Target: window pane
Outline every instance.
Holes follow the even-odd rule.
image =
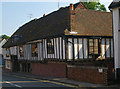
[[[92,54],[93,52],[93,39],[89,39],[89,54]]]
[[[94,39],[94,54],[98,54],[98,39]]]
[[[22,57],[24,56],[23,47],[23,45],[20,45],[19,48],[21,58]]]
[[[89,46],[93,46],[93,39],[89,39]]]
[[[32,44],[32,55],[33,57],[37,57],[38,55],[38,51],[37,44]]]
[[[89,39],[89,58],[92,58],[90,57],[95,56],[99,54],[98,49],[98,39]]]
[[[9,54],[9,48],[6,48],[6,57],[7,57],[11,56]]]
[[[47,47],[48,51],[47,49],[48,54],[53,54],[54,52],[54,42],[53,41],[55,40],[51,39],[48,39],[47,42]]]

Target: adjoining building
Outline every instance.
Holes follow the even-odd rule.
[[[106,83],[108,80],[108,78],[111,79],[110,74],[113,78],[112,73],[114,76],[113,69],[113,41],[112,20],[112,13],[108,12],[104,12],[91,10],[87,9],[85,5],[82,2],[74,4],[70,4],[70,6],[60,8],[60,9],[38,19],[35,19],[25,24],[16,31],[7,42],[3,47],[4,48],[4,52],[5,64],[11,66],[8,68],[7,66],[6,69],[9,70],[14,71],[29,72],[33,74],[44,76],[65,77],[67,77],[71,79],[77,79],[83,81],[99,83]]]
[[[5,39],[0,38],[0,66],[3,66],[4,64],[3,54],[2,49],[3,51],[2,47],[5,43],[7,40]]]
[[[115,58],[114,62],[115,64],[114,63],[115,67],[115,74],[116,72],[115,76],[116,74],[116,79],[119,79],[120,82],[120,0],[112,0],[114,1],[110,4],[109,8],[112,10],[113,16],[113,26],[114,40],[114,54]]]

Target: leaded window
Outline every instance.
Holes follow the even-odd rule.
[[[33,44],[32,45],[32,57],[37,57],[38,55],[38,50],[37,43]]]
[[[92,58],[94,56],[99,55],[99,39],[89,39],[88,43],[89,41],[88,45],[89,49],[89,58]]]
[[[52,39],[48,39],[47,42],[47,53],[50,54],[54,54],[54,40]]]
[[[20,45],[19,48],[20,57],[23,57],[24,56],[23,45]]]
[[[10,56],[10,52],[9,48],[6,48],[6,57],[9,57]]]

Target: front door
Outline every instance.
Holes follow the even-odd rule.
[[[27,72],[28,72],[32,71],[30,69],[30,63],[27,63]]]
[[[17,56],[18,55],[11,55],[12,62],[13,66],[13,71],[15,72],[20,70],[18,61]]]

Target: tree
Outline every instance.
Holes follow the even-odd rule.
[[[83,2],[88,9],[90,9],[100,11],[106,11],[105,5],[98,2]]]
[[[1,35],[0,38],[5,39],[9,39],[10,37],[6,35]]]

